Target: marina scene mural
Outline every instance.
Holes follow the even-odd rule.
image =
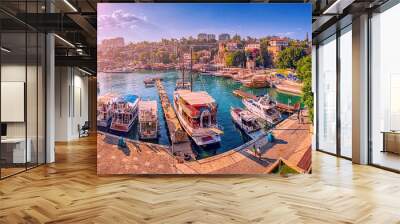
[[[311,119],[313,115],[311,84],[311,43],[307,37],[310,30],[311,6],[307,4],[172,4],[99,3],[98,8],[98,103],[97,108],[98,174],[248,174],[269,173],[285,175],[311,172]],[[287,15],[284,19],[279,15],[283,12]]]

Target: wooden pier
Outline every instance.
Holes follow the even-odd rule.
[[[297,103],[294,105],[290,105],[282,103],[277,103],[277,109],[281,111],[282,112],[290,113],[294,113],[298,110],[300,109],[300,105],[301,104]],[[257,100],[257,96],[254,95],[250,93],[240,90],[234,90],[233,93],[235,95],[242,98],[246,98],[250,99]]]
[[[282,103],[277,103],[277,109],[283,112],[290,113],[294,113],[300,109],[300,105],[299,103],[293,104],[295,105],[290,105]]]
[[[302,92],[302,85],[298,83],[292,81],[284,80],[274,81],[274,86],[278,92],[280,92],[288,94],[297,96],[301,96]]]
[[[190,156],[191,160],[195,160],[196,156],[192,149],[190,140],[187,134],[180,124],[175,112],[170,102],[166,91],[160,79],[156,79],[156,87],[157,87],[162,106],[169,133],[172,145],[171,149],[173,154],[179,158],[181,157],[182,159],[185,157]]]
[[[255,100],[257,99],[257,96],[254,95],[244,91],[240,90],[234,90],[233,93],[235,95],[242,98],[247,98]]]

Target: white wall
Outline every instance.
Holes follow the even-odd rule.
[[[85,121],[88,121],[88,78],[81,72],[75,68],[69,67],[56,67],[55,76],[55,123],[55,141],[68,141],[79,138],[78,125],[83,125]]]
[[[24,63],[24,65],[14,64],[5,64],[1,66],[1,81],[12,81],[25,82],[26,68]],[[25,123],[23,122],[13,122],[11,123],[7,123],[7,136],[10,137],[25,137]],[[1,110],[7,110],[7,108],[1,108]]]
[[[27,119],[22,122],[7,122],[7,138],[25,138],[26,135],[29,140],[31,150],[32,162],[37,162],[36,159],[39,159],[38,163],[44,163],[45,143],[44,137],[45,133],[44,128],[45,124],[44,115],[44,86],[42,68],[40,67],[33,66],[22,64],[12,63],[14,64],[3,64],[1,67],[1,82],[24,82],[26,85],[26,108],[23,106],[22,111],[24,114],[26,110]],[[2,112],[12,113],[11,109],[12,108],[1,108]]]

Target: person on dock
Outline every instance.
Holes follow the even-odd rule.
[[[254,157],[258,157],[261,161],[261,153],[262,155],[260,147],[255,145],[255,143],[252,148],[253,154],[254,152]]]
[[[260,147],[257,147],[256,149],[256,153],[258,156],[259,160],[261,160],[261,155],[262,155]]]
[[[301,109],[298,109],[297,112],[297,120],[298,120],[301,125],[302,123],[302,116]]]

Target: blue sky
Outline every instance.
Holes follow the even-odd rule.
[[[243,37],[249,36],[258,38],[269,35],[287,36],[292,38],[301,39],[305,39],[307,31],[311,36],[311,4],[275,4],[243,3],[233,4],[229,3],[223,4],[210,3],[192,4],[181,4],[165,3],[161,4],[147,3],[98,3],[98,42],[104,39],[115,37],[124,37],[126,42],[153,41],[158,41],[162,38],[178,38],[191,36],[196,37],[198,33],[211,33],[217,36],[222,33],[237,34]]]

